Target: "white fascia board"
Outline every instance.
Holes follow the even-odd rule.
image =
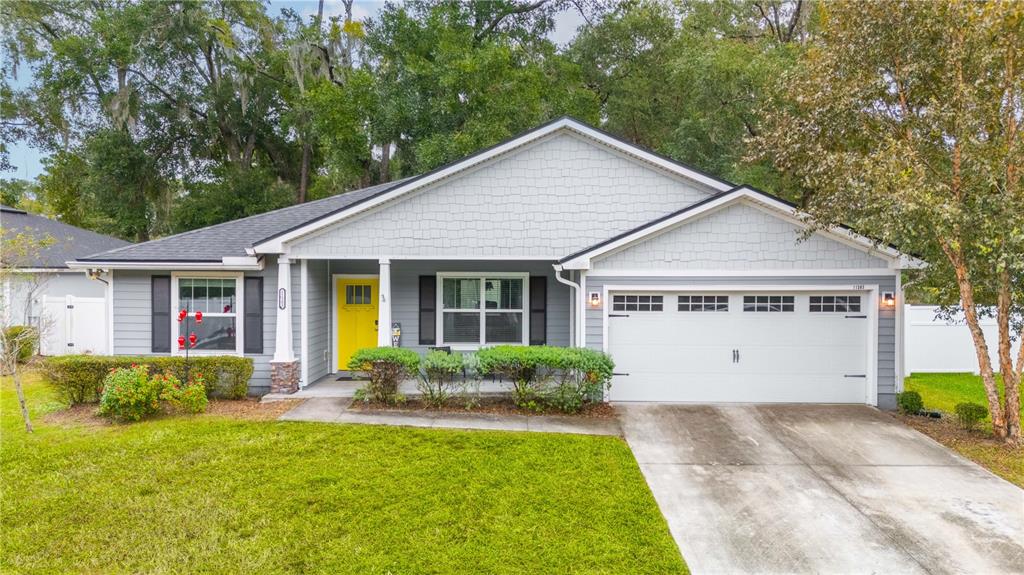
[[[206,261],[202,262],[144,261],[70,261],[66,262],[69,268],[80,270],[97,269],[130,269],[153,270],[212,270],[235,271],[261,271],[264,267],[264,262],[261,258],[253,257],[224,257],[221,262]]]
[[[655,165],[667,171],[700,183],[720,192],[731,189],[730,185],[661,157],[626,143],[571,119],[564,118],[548,125],[432,173],[334,214],[253,246],[253,252],[258,254],[279,253],[286,252],[286,243],[342,220],[449,177],[515,149],[564,129],[598,141],[620,152]]]
[[[682,212],[676,216],[639,230],[563,263],[564,269],[590,269],[592,260],[617,251],[688,221],[695,219],[744,200],[754,207],[763,209],[796,225],[807,227],[800,217],[800,212],[792,206],[745,187],[741,187],[730,193],[724,194],[693,209]],[[890,267],[895,269],[905,261],[914,261],[923,263],[888,246],[878,246],[870,239],[844,228],[831,228],[815,232],[872,255],[884,258],[890,261]]]

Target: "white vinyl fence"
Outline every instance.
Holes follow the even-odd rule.
[[[939,308],[931,306],[918,306],[906,305],[904,314],[905,354],[904,364],[906,375],[915,372],[967,372],[978,373],[979,369],[977,357],[971,334],[961,314],[950,322],[936,318]],[[993,368],[998,371],[998,329],[994,318],[983,318],[980,322],[988,344]],[[1014,343],[1013,352],[1015,357],[1020,345],[1020,340]]]
[[[92,298],[69,296],[60,297],[44,296],[42,300],[42,313],[48,323],[41,345],[41,355],[59,355],[88,353],[95,354],[108,354],[107,343],[106,298]]]

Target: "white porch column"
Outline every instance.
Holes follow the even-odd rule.
[[[293,348],[293,334],[291,304],[291,279],[290,275],[291,261],[283,256],[278,258],[278,281],[276,299],[276,334],[274,355],[272,361],[281,363],[292,362],[296,360]]]
[[[390,260],[386,259],[379,259],[379,286],[378,309],[378,347],[389,347],[392,345],[391,336],[391,325],[392,321],[391,306],[391,293]]]

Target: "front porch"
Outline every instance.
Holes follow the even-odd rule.
[[[506,344],[571,346],[575,340],[575,325],[581,300],[570,286],[571,276],[557,277],[552,260],[506,260],[342,259],[291,255],[277,259],[275,346],[271,363],[271,394],[265,397],[351,397],[361,385],[358,381],[337,381],[353,352],[363,347],[398,346],[423,354],[435,347],[470,353],[483,346]],[[505,392],[508,388],[486,381],[482,392]],[[401,389],[407,395],[416,395],[415,380],[408,380]]]

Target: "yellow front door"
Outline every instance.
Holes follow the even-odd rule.
[[[377,277],[371,278],[336,278],[335,289],[337,321],[337,354],[339,370],[347,370],[349,361],[353,353],[358,349],[377,346],[378,295],[379,281]]]

